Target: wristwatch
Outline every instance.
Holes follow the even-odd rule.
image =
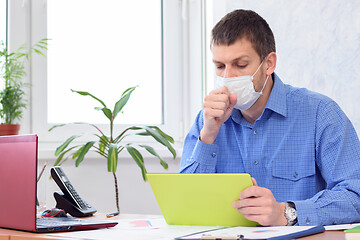
[[[295,225],[298,221],[296,208],[294,203],[292,202],[285,202],[285,216],[288,222],[287,226],[291,226]]]

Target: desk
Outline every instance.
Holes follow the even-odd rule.
[[[80,240],[85,238],[74,237],[68,238],[70,237],[56,236],[57,235],[61,235],[58,233],[54,234],[44,233],[32,233],[20,231],[4,229],[0,229],[0,240],[46,240],[63,239]],[[301,238],[301,240],[345,240],[345,235],[343,231],[326,231],[326,232],[319,234],[307,237]],[[156,220],[156,219],[160,220],[163,216],[153,215],[147,215],[125,214],[119,214],[121,215],[111,218],[111,220],[115,220],[123,221],[127,219],[129,220],[134,219],[145,219]],[[91,218],[100,219],[106,219],[105,214],[97,214]],[[117,235],[113,238],[120,239],[127,239],[117,233]],[[100,231],[109,232],[109,229],[101,229],[103,230],[95,230],[98,235]],[[148,236],[144,236],[143,240],[144,239],[152,239]],[[96,240],[98,238],[88,238],[89,240],[92,239]],[[91,233],[91,231],[86,231],[87,234]],[[79,235],[72,232],[77,236]]]

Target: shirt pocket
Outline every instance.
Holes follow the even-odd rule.
[[[301,160],[280,160],[280,159],[277,161],[273,161],[272,164],[272,173],[273,177],[278,178],[284,179],[292,181],[298,181],[307,177],[314,176],[316,171],[315,167],[315,163],[313,161]]]

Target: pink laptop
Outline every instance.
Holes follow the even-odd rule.
[[[116,226],[117,222],[103,221],[86,219],[70,218],[36,218],[36,200],[37,186],[36,182],[37,176],[37,161],[38,137],[35,135],[16,135],[12,136],[0,136],[0,191],[1,195],[0,200],[0,227],[36,232],[52,232],[103,228]]]

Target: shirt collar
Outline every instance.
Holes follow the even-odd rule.
[[[286,90],[283,82],[282,82],[275,72],[272,76],[273,76],[273,81],[274,83],[268,100],[264,110],[263,113],[264,115],[265,109],[273,110],[272,111],[277,113],[285,117],[287,116]],[[231,116],[231,117],[236,123],[240,124],[242,121],[243,116],[242,115],[239,109],[233,109]]]
[[[284,84],[276,74],[275,72],[273,75],[273,80],[274,82],[273,87],[266,105],[264,109],[269,109],[285,117],[287,116],[287,111],[286,92],[286,88]]]

